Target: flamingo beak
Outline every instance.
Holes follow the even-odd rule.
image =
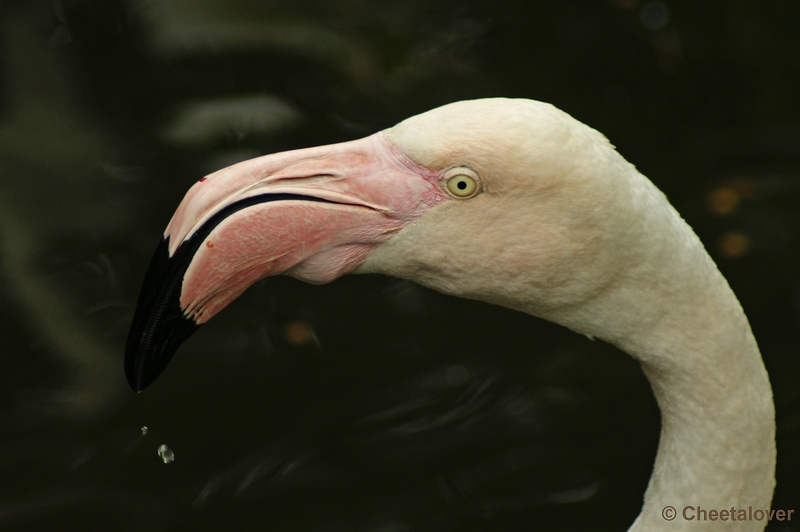
[[[440,185],[441,175],[409,160],[379,133],[356,141],[264,156],[225,168],[200,180],[187,193],[167,227],[146,274],[127,341],[125,360],[126,378],[136,392],[143,390],[161,374],[177,349],[196,330],[258,280],[283,273],[313,283],[326,283],[356,269],[377,246],[446,197]]]

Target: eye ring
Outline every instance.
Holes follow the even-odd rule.
[[[465,199],[473,197],[479,190],[479,184],[477,180],[462,169],[457,169],[451,176],[446,179],[445,187],[450,194],[455,197],[461,199]]]

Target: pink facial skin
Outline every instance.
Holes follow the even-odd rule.
[[[289,193],[329,200],[336,203],[290,200],[260,203],[232,214],[213,229],[194,256],[183,278],[180,303],[185,315],[199,324],[205,323],[255,282],[266,277],[284,273],[311,283],[326,283],[353,270],[363,262],[371,251],[433,206],[449,198],[441,186],[442,175],[410,161],[379,133],[356,141],[270,155],[242,162],[207,176],[189,190],[165,231],[170,243],[169,255],[219,210],[242,199],[267,193]]]

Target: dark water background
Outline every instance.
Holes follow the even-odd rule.
[[[186,189],[207,172],[259,154],[362,137],[444,102],[487,96],[518,96],[550,101],[601,132],[664,191],[701,237],[742,301],[758,340],[774,386],[778,421],[778,485],[773,507],[800,510],[800,13],[799,1],[481,0],[449,1],[5,0],[0,9],[0,530],[105,531],[407,531],[625,530],[637,514],[654,456],[659,424],[657,409],[637,364],[615,349],[539,320],[489,305],[449,298],[401,280],[354,276],[320,288],[281,278],[256,286],[186,344],[161,379],[140,396],[129,390],[122,372],[123,344],[142,277],[161,232]],[[770,526],[773,531],[800,531],[795,522]],[[166,465],[157,453],[167,445],[175,459]]]

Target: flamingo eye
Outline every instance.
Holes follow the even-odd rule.
[[[476,194],[478,187],[476,180],[469,176],[464,174],[457,174],[447,180],[446,185],[448,191],[454,196],[458,198],[469,198]]]

